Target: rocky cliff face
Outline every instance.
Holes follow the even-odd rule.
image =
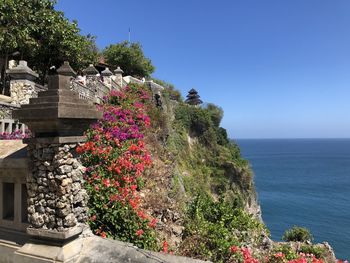
[[[220,251],[216,257],[214,250],[226,249],[225,242],[229,240],[250,248],[260,259],[281,251],[281,245],[296,253],[302,251],[301,247],[288,243],[275,243],[268,238],[268,231],[263,225],[260,208],[254,186],[253,173],[248,162],[242,159],[238,146],[227,138],[226,131],[220,127],[215,115],[216,108],[212,109],[190,106],[178,101],[170,100],[171,96],[165,90],[162,95],[162,105],[151,118],[153,123],[153,128],[148,132],[146,141],[152,153],[154,165],[145,178],[145,186],[141,192],[143,207],[158,220],[157,231],[163,239],[167,239],[171,248],[177,254],[218,262],[235,262],[230,255],[219,256],[227,252]],[[207,211],[211,209],[222,209],[226,205],[230,206],[229,211],[243,211],[244,216],[230,218],[234,220],[241,220],[240,225],[235,229],[216,228],[210,218],[215,216]],[[325,252],[322,256],[325,262],[334,262],[335,258],[332,249],[326,245],[318,245]],[[217,226],[223,222],[233,225],[215,213]],[[210,231],[231,235],[225,239],[221,239]],[[197,199],[202,195],[207,195],[208,199]],[[202,228],[201,223],[205,228],[212,229],[207,232]],[[196,215],[191,214],[191,208],[195,210]],[[197,203],[209,202],[202,206]],[[215,202],[223,205],[214,206]],[[241,224],[247,226],[242,229]],[[208,210],[203,212],[203,207]],[[201,247],[200,251],[195,246]]]

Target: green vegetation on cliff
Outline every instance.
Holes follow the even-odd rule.
[[[102,119],[87,132],[88,142],[78,149],[82,155],[86,168],[86,187],[90,196],[90,225],[95,234],[133,243],[142,248],[164,251],[215,262],[246,262],[255,263],[269,258],[268,262],[276,262],[282,252],[291,259],[301,260],[303,256],[297,254],[304,251],[323,257],[322,249],[305,243],[301,246],[275,246],[268,238],[268,231],[260,219],[259,207],[257,203],[252,173],[247,162],[241,156],[238,146],[227,138],[226,130],[219,126],[224,112],[218,107],[212,104],[202,107],[188,105],[178,97],[174,101],[176,91],[167,88],[161,93],[162,105],[157,107],[153,100],[154,94],[144,86],[131,85],[120,91],[112,92],[105,105],[101,108],[104,112]]]

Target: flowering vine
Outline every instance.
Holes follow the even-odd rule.
[[[145,147],[143,130],[150,125],[150,119],[146,112],[151,106],[149,93],[142,86],[131,85],[119,91],[112,91],[109,96],[105,98],[105,104],[99,107],[104,116],[86,132],[87,142],[77,148],[77,152],[82,155],[82,160],[86,170],[85,177],[87,190],[90,197],[89,203],[90,213],[90,225],[95,234],[105,237],[109,237],[132,243],[143,248],[158,249],[154,230],[157,220],[146,214],[140,207],[140,200],[138,192],[144,170],[152,164],[150,154]]]

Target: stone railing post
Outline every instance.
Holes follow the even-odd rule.
[[[92,79],[94,79],[92,80],[97,79],[97,74],[98,76],[99,72],[93,65],[94,64],[90,64],[87,68],[83,70],[83,72],[86,76],[87,81]]]
[[[124,73],[122,69],[118,66],[118,68],[114,70],[114,80],[121,89],[123,86],[123,73]]]
[[[29,103],[29,99],[33,97],[37,97],[38,92],[36,88],[36,84],[34,81],[38,78],[38,74],[31,69],[27,66],[27,62],[21,59],[18,66],[6,70],[6,73],[11,77],[10,84],[10,94],[12,101],[11,103],[16,105],[27,104]]]
[[[21,109],[13,111],[13,115],[28,126],[35,138],[27,139],[29,159],[31,172],[27,179],[28,199],[28,220],[30,225],[27,229],[27,233],[35,240],[25,245],[17,252],[18,262],[28,262],[19,257],[46,257],[45,252],[36,247],[36,243],[47,244],[51,242],[56,252],[51,254],[57,262],[64,262],[68,258],[74,258],[79,251],[75,249],[63,249],[68,241],[74,240],[87,228],[88,210],[87,205],[88,197],[83,185],[83,176],[84,168],[80,162],[75,150],[78,144],[84,141],[83,133],[91,124],[101,117],[100,113],[96,111],[95,106],[79,98],[77,94],[69,89],[70,80],[75,73],[66,61],[57,71],[58,75],[50,76],[47,91],[40,92],[38,98],[31,98],[29,105],[22,105]],[[43,262],[54,262],[52,261],[39,261]]]
[[[109,87],[110,90],[112,85],[111,82],[111,76],[114,74],[109,70],[108,66],[106,69],[101,72],[101,76],[103,77],[103,83],[108,87]]]
[[[87,68],[83,70],[83,72],[86,76],[86,87],[94,93],[94,101],[92,102],[96,103],[98,102],[97,97],[98,88],[99,84],[100,77],[99,76],[99,71],[92,65],[94,64],[90,64]]]

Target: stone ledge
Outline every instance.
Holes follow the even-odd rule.
[[[34,144],[38,143],[47,144],[55,144],[78,143],[82,143],[86,141],[86,136],[67,136],[65,137],[51,137],[35,138],[31,138],[23,139],[23,142],[27,144]]]
[[[64,231],[50,230],[42,229],[30,228],[32,227],[27,228],[27,234],[34,237],[42,239],[46,239],[53,240],[62,241],[66,240],[71,239],[79,235],[83,232],[84,228],[83,226],[75,226]]]
[[[0,252],[9,246],[11,246],[11,250],[4,250],[0,258],[0,263],[75,263],[109,263],[122,262],[145,263],[198,263],[209,262],[196,259],[172,255],[140,249],[130,244],[115,240],[101,238],[92,234],[91,230],[85,229],[83,233],[80,237],[64,244],[60,245],[36,242],[35,240],[30,240],[22,247],[15,245],[4,244],[0,242]]]

